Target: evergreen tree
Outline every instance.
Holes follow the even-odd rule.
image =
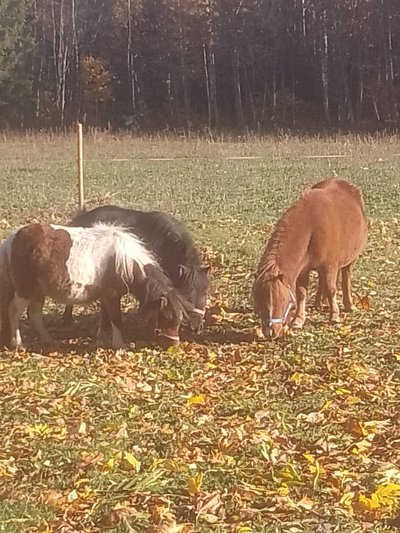
[[[34,47],[33,40],[33,5],[32,0],[0,0],[0,114],[3,124],[19,122],[32,110],[33,101],[32,96],[32,83],[33,79],[32,64]]]

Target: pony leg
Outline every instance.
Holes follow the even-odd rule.
[[[73,306],[71,305],[66,305],[63,315],[63,321],[65,325],[70,325],[72,324],[73,314]]]
[[[306,314],[306,299],[310,273],[307,272],[300,275],[297,281],[296,288],[296,296],[297,304],[296,313],[291,325],[294,329],[302,329],[304,325]]]
[[[320,277],[319,278],[318,283],[317,290],[314,303],[314,307],[319,310],[321,309],[323,304],[322,301],[325,295],[325,290],[324,292],[322,281]]]
[[[1,283],[0,294],[0,346],[6,346],[10,345],[11,331],[9,317],[9,310],[8,312],[9,305],[12,300],[14,296],[14,292],[12,288],[6,285],[2,279]]]
[[[120,306],[120,298],[115,296],[111,297],[103,297],[102,302],[104,305],[106,311],[111,322],[112,330],[112,345],[114,349],[119,349],[124,348],[124,343],[121,332],[122,324]]]
[[[28,307],[28,317],[31,323],[38,334],[40,339],[40,342],[44,344],[53,344],[53,339],[47,331],[44,326],[42,312],[43,307],[44,303],[44,298],[39,298],[41,299],[31,301]]]
[[[327,299],[327,290],[324,281],[324,276],[319,271],[318,273],[318,281],[317,290],[315,298],[314,307],[319,310],[321,310],[324,306],[328,304]]]
[[[319,310],[328,305],[327,290],[324,284],[324,276],[319,271],[319,277],[316,296],[315,297],[314,307]],[[339,269],[337,276],[337,286],[339,285],[340,277],[340,271]]]
[[[109,334],[111,333],[111,323],[108,312],[104,303],[101,301],[100,323],[99,327],[97,331],[97,337],[98,341],[103,341],[108,338],[109,338]]]
[[[23,312],[29,304],[30,300],[25,298],[19,297],[16,293],[8,307],[8,311],[10,327],[10,347],[15,348],[23,348],[20,330],[20,319]]]
[[[338,272],[336,268],[335,269],[331,269],[324,272],[325,282],[330,309],[330,322],[335,323],[340,323],[339,308],[337,302],[337,278]]]
[[[352,296],[351,285],[351,278],[353,263],[352,263],[341,269],[342,277],[342,283],[343,299],[344,309],[346,312],[355,311],[356,307],[353,302]]]

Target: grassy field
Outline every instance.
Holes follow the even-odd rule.
[[[399,530],[400,524],[400,267],[400,144],[396,138],[278,139],[213,142],[191,139],[137,139],[99,135],[85,139],[85,181],[87,204],[110,203],[171,211],[187,223],[213,270],[212,320],[204,335],[185,341],[180,348],[163,352],[141,337],[130,302],[126,302],[125,335],[132,349],[122,352],[96,348],[93,338],[98,318],[95,306],[83,311],[69,331],[60,323],[59,308],[49,302],[45,319],[51,333],[59,340],[58,349],[43,355],[27,325],[22,332],[32,350],[26,353],[0,352],[0,531],[12,532],[257,532],[320,533]],[[261,342],[257,334],[258,321],[252,313],[249,295],[255,267],[273,223],[304,187],[332,174],[347,177],[363,189],[370,225],[368,246],[355,268],[354,287],[359,309],[336,327],[327,325],[327,314],[310,309],[305,330],[274,343]],[[76,207],[75,144],[74,137],[22,136],[4,135],[0,140],[1,201],[0,206],[0,236],[5,236],[12,227],[35,220],[67,222]]]

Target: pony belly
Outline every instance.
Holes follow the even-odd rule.
[[[99,298],[99,290],[95,286],[91,285],[85,285],[78,283],[72,283],[70,293],[69,299],[69,303],[89,303]]]
[[[100,291],[94,286],[90,285],[85,285],[81,283],[73,282],[70,286],[68,292],[53,294],[49,295],[58,302],[68,305],[77,304],[89,304],[94,301],[98,299],[100,295]]]

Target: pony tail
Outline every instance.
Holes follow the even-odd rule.
[[[7,251],[5,244],[3,243],[0,247],[0,346],[5,346],[9,344],[11,333],[11,328],[9,318],[8,309],[15,293],[13,284],[9,273]]]

